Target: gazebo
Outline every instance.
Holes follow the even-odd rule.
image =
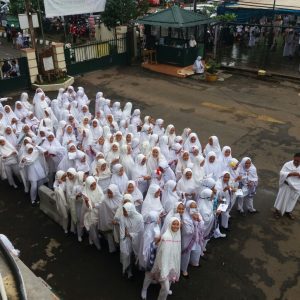
[[[158,63],[162,63],[175,65],[183,67],[193,64],[193,63],[198,55],[203,56],[204,52],[204,45],[206,26],[212,21],[209,17],[184,9],[183,9],[176,5],[154,14],[149,15],[141,19],[137,20],[137,23],[145,25],[146,42],[142,45],[143,49],[153,50],[156,51]],[[194,36],[197,43],[190,43],[191,36]]]

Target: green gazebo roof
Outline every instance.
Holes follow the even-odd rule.
[[[141,19],[136,21],[136,22],[141,24],[157,26],[166,27],[172,27],[176,28],[191,27],[201,25],[208,24],[213,21],[204,15],[183,9],[175,5],[170,8],[159,12],[154,14],[149,15]]]

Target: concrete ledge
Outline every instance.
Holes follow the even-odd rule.
[[[48,216],[53,220],[60,225],[61,225],[60,222],[59,214],[57,210],[55,195],[53,191],[47,187],[43,185],[39,188],[38,195],[39,193],[40,203],[40,209]]]
[[[18,257],[14,257],[14,259],[19,268],[21,273],[24,280],[27,296],[28,300],[60,300],[52,291],[50,286],[44,282],[41,278],[36,276]],[[0,253],[0,266],[1,274],[3,278],[8,298],[9,299],[19,299],[15,292],[14,286],[14,282],[12,274],[3,257]]]
[[[74,83],[74,77],[68,76],[68,78],[65,82],[57,84],[38,84],[36,83],[32,84],[32,88],[34,89],[41,88],[46,92],[49,91],[57,91],[61,88],[67,89],[66,88]]]

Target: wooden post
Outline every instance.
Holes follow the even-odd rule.
[[[25,8],[28,19],[29,29],[31,38],[32,46],[33,49],[36,49],[35,34],[33,24],[32,15],[31,4],[29,0],[25,0]]]

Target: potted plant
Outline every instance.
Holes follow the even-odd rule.
[[[215,60],[211,59],[207,62],[206,67],[206,80],[210,82],[216,81],[218,78],[218,74],[217,76],[219,65]]]

